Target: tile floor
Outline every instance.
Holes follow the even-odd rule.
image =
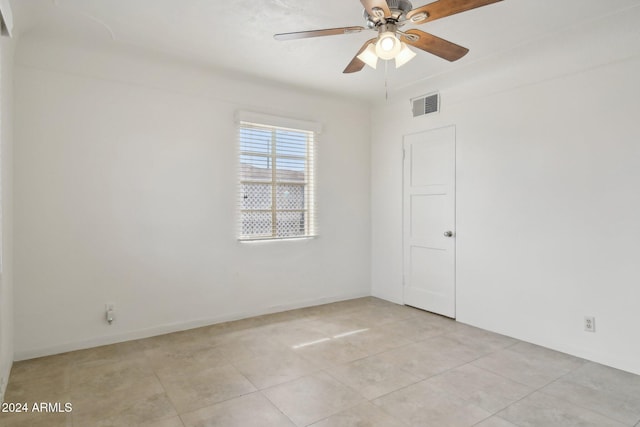
[[[251,427],[300,426],[329,427],[474,426],[485,427],[640,426],[640,377],[472,327],[425,312],[373,298],[364,298],[221,324],[173,334],[15,363],[5,398],[5,402],[71,402],[74,408],[71,413],[0,414],[0,427],[111,426],[182,427]]]

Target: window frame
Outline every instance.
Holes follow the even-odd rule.
[[[295,240],[317,238],[317,209],[315,189],[315,181],[316,158],[315,153],[320,126],[316,123],[278,117],[262,115],[254,113],[237,114],[238,135],[237,140],[237,163],[238,167],[237,190],[238,203],[237,208],[238,221],[236,235],[239,242]],[[245,185],[268,185],[271,196],[270,208],[264,209],[246,209],[243,205]],[[249,212],[257,212],[270,213],[271,225],[271,232],[267,234],[253,235],[243,233],[243,214]],[[249,179],[242,176],[243,168],[242,156],[249,156],[267,159],[271,174],[269,180]],[[278,151],[278,131],[306,134],[305,155],[300,155]],[[244,129],[252,129],[270,132],[269,152],[243,150],[243,139],[242,133]],[[278,235],[278,214],[288,212],[301,213],[304,220],[304,229],[302,233],[297,235]],[[279,186],[302,186],[303,207],[290,209],[278,207],[278,196]],[[283,160],[298,161],[304,161],[304,181],[289,180],[278,176],[278,162]]]

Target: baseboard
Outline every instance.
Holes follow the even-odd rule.
[[[483,325],[470,322],[466,319],[456,319],[461,323],[513,338],[521,341],[563,353],[589,361],[638,375],[640,375],[640,366],[637,359],[620,357],[616,355],[606,354],[595,352],[590,349],[577,347],[576,346],[539,339],[539,337],[534,337],[500,329],[483,327]]]
[[[637,375],[640,375],[640,365],[637,359],[621,357],[611,354],[604,354],[587,349],[573,346],[557,346],[549,347],[542,344],[536,344],[561,352],[590,361]]]
[[[78,350],[96,347],[176,332],[252,317],[268,314],[331,303],[341,301],[371,296],[371,292],[362,292],[302,301],[268,307],[263,309],[257,309],[253,311],[229,314],[215,317],[161,325],[137,330],[85,340],[69,342],[55,346],[15,351],[15,360],[20,361]]]
[[[396,304],[403,305],[404,305],[404,301],[400,298],[396,298],[390,295],[386,295],[385,293],[381,293],[373,292],[371,296],[391,302]]]

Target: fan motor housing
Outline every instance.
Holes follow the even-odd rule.
[[[386,18],[387,21],[399,22],[404,21],[407,13],[413,9],[412,3],[407,0],[386,0],[387,5],[391,11],[391,17]],[[370,16],[365,8],[363,15],[367,22],[367,26],[370,28],[374,28],[382,22],[383,24],[385,20],[379,20]]]

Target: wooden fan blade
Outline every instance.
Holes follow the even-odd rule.
[[[410,29],[404,33],[407,34],[414,35],[419,37],[417,41],[412,41],[403,34],[402,38],[404,42],[418,48],[452,62],[461,58],[469,52],[468,49],[428,33],[415,29]]]
[[[427,15],[426,19],[413,22],[417,24],[420,24],[438,19],[487,5],[498,2],[503,0],[439,0],[418,8],[414,9],[407,13],[407,20],[421,13],[426,13]]]
[[[358,26],[351,27],[343,27],[337,28],[316,30],[296,32],[276,34],[274,36],[275,39],[279,41],[289,40],[300,39],[324,36],[337,35],[344,34],[357,33],[365,29],[364,27]]]
[[[361,48],[357,53],[352,60],[345,69],[342,73],[352,73],[361,71],[366,64],[357,57],[359,55],[372,43],[376,42],[378,38],[374,38],[367,41]]]
[[[383,17],[387,17],[391,16],[391,11],[388,6],[387,2],[384,0],[360,0],[362,4],[367,11],[370,16],[375,19],[380,18],[374,9],[380,9],[384,13]]]

